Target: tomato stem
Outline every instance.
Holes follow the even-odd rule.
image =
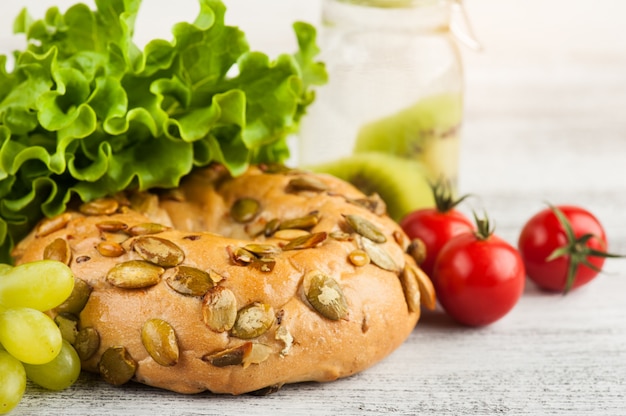
[[[600,237],[590,233],[585,234],[577,239],[570,222],[558,207],[548,204],[554,214],[563,228],[567,238],[567,244],[554,250],[546,259],[546,261],[551,261],[557,258],[565,256],[568,257],[568,269],[563,293],[566,294],[573,287],[578,269],[581,264],[597,272],[601,272],[601,269],[589,262],[588,257],[619,258],[624,256],[593,249],[587,246],[588,241],[595,238],[602,242]]]
[[[485,211],[483,214],[483,218],[479,218],[475,211],[473,212],[473,216],[477,227],[474,233],[475,237],[479,240],[485,240],[489,238],[493,234],[495,230],[495,226],[490,221]]]
[[[450,181],[443,178],[431,185],[431,187],[437,211],[444,213],[451,210],[457,206],[470,195],[464,195],[459,198],[455,198]]]

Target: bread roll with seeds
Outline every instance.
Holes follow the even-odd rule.
[[[75,291],[66,304],[51,312],[74,343],[85,370],[99,372],[106,381],[119,386],[130,380],[182,393],[212,392],[236,395],[260,390],[271,391],[287,383],[310,381],[325,382],[352,375],[375,364],[399,346],[412,331],[420,315],[420,303],[433,308],[435,300],[431,283],[407,252],[409,241],[398,225],[386,215],[381,199],[365,196],[354,187],[333,177],[292,170],[258,166],[233,179],[223,167],[216,165],[189,175],[178,189],[160,193],[129,193],[84,204],[55,218],[43,221],[14,251],[17,264],[52,257],[70,265],[77,279]]]

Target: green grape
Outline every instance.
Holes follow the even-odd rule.
[[[27,376],[31,381],[44,388],[51,390],[63,390],[69,387],[78,379],[81,369],[81,365],[79,357],[77,353],[70,343],[64,340],[60,352],[53,360],[48,363],[38,365],[28,364],[24,364]]]
[[[74,277],[70,268],[59,261],[47,260],[42,260],[26,263],[15,267],[7,271],[0,267],[0,305],[6,309],[18,307],[26,307],[44,311],[54,308],[66,300],[71,294],[74,284]]]
[[[11,265],[2,263],[0,265],[0,276],[12,270],[13,268]]]
[[[54,359],[62,348],[62,337],[59,329],[52,319],[42,312],[31,308],[12,308],[0,312],[0,342],[8,353],[24,363],[35,364],[44,364]]]
[[[6,414],[16,407],[23,395],[26,387],[26,374],[22,363],[7,352],[0,349],[0,414]]]

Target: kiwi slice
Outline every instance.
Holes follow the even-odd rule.
[[[401,158],[393,155],[377,152],[367,152],[358,154],[308,168],[314,171],[327,173],[351,183],[367,195],[377,192],[387,205],[388,214],[395,220],[400,221],[407,213],[420,208],[434,206],[433,193],[423,165],[417,161]]]
[[[355,143],[354,152],[380,152],[392,154],[401,157],[420,161],[428,169],[431,179],[437,179],[442,176],[455,181],[458,159],[458,134],[462,119],[462,96],[458,93],[451,93],[432,96],[424,99],[409,107],[389,116],[376,120],[364,125],[359,131]]]

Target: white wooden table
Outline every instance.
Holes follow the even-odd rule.
[[[425,314],[408,340],[388,358],[362,374],[327,384],[312,383],[288,386],[273,395],[232,397],[204,394],[185,396],[132,384],[116,389],[87,374],[66,392],[50,393],[31,386],[14,415],[282,415],[378,415],[383,414],[458,415],[473,414],[532,415],[625,415],[626,407],[626,260],[608,260],[605,273],[587,286],[564,296],[541,293],[530,283],[517,307],[501,321],[482,329],[460,328],[440,312]],[[486,51],[465,54],[467,77],[467,114],[462,145],[461,190],[478,196],[467,209],[484,207],[496,222],[498,234],[514,244],[524,221],[547,202],[580,204],[598,215],[607,231],[611,251],[626,253],[626,40],[621,19],[626,13],[624,2],[604,0],[596,2],[554,0],[550,2],[505,0],[467,0],[467,6]],[[282,0],[263,1],[267,14],[282,6],[282,21],[316,11],[315,4]],[[250,19],[251,0],[231,0],[234,18]]]

